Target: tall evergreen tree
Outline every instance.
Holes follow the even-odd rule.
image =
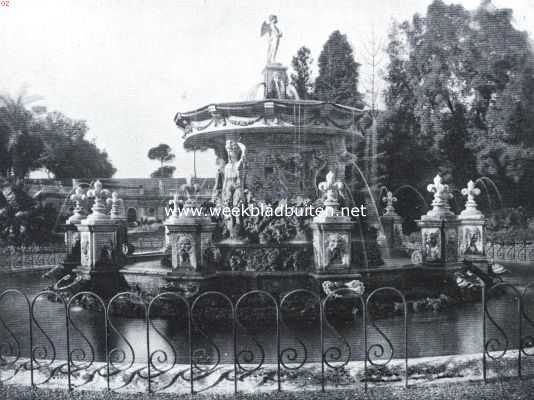
[[[315,90],[314,95],[319,100],[331,102],[359,108],[363,106],[363,96],[358,90],[359,68],[360,64],[355,61],[352,47],[348,41],[347,37],[336,30],[330,36],[324,46],[318,60],[319,74],[315,82]]]
[[[312,72],[311,67],[313,60],[311,56],[311,51],[306,47],[304,46],[299,48],[296,55],[292,58],[292,67],[294,71],[291,75],[291,83],[296,89],[298,94],[301,99],[310,99],[312,95],[313,91]]]

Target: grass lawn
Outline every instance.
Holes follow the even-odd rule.
[[[447,384],[436,384],[414,387],[407,389],[397,386],[370,388],[366,394],[361,390],[339,390],[322,392],[275,392],[259,394],[241,394],[235,397],[244,400],[339,400],[349,399],[404,400],[413,399],[436,400],[454,399],[463,400],[481,400],[520,399],[529,400],[534,397],[534,380],[525,380],[512,379],[495,381],[485,384],[480,381],[476,382]],[[32,390],[28,387],[16,386],[0,386],[0,399],[4,400],[27,399],[38,400],[45,399],[62,400],[66,399],[87,400],[128,400],[169,399],[227,400],[234,399],[234,395],[199,394],[192,397],[188,395],[156,394],[151,394],[80,391],[53,390],[37,389]]]

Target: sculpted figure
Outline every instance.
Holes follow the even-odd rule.
[[[227,140],[226,145],[226,149],[228,156],[228,162],[224,167],[224,180],[222,190],[222,205],[231,207],[238,206],[243,199],[243,192],[241,178],[241,171],[245,157],[245,151],[246,149],[244,145],[233,140]],[[227,216],[225,219],[225,225],[231,239],[236,239],[240,230],[241,222],[239,217]]]
[[[191,260],[190,255],[192,249],[192,245],[189,239],[185,238],[179,241],[179,248],[180,264],[183,266],[187,266],[191,264]]]
[[[276,62],[276,57],[278,50],[280,39],[282,37],[282,33],[276,25],[278,21],[276,15],[270,15],[267,21],[263,22],[261,29],[261,36],[268,34],[267,64],[272,64]]]
[[[337,235],[330,239],[328,246],[329,264],[339,264],[343,263],[344,256],[346,251],[346,245],[345,241],[341,235]]]
[[[227,140],[226,145],[226,150],[228,154],[228,162],[224,167],[224,180],[222,190],[222,199],[224,204],[230,206],[234,206],[238,205],[242,197],[241,179],[240,174],[244,159],[245,159],[245,147],[244,145],[233,140]]]

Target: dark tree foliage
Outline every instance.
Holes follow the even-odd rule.
[[[331,102],[359,108],[363,106],[362,95],[358,90],[359,68],[360,64],[355,61],[352,47],[348,41],[347,37],[336,30],[330,36],[324,46],[318,60],[319,74],[315,82],[315,91],[314,96],[319,100]]]
[[[18,246],[23,245],[49,243],[61,237],[53,232],[57,216],[57,210],[49,205],[41,205],[27,194],[21,181],[14,183],[0,177],[0,247],[7,244]]]
[[[45,108],[40,107],[38,112],[27,108],[28,101],[22,95],[14,99],[8,96],[0,96],[0,176],[7,178],[13,177],[19,179],[27,177],[30,172],[44,167],[57,178],[80,178],[111,177],[116,171],[109,160],[106,152],[99,150],[97,146],[85,137],[88,128],[84,121],[73,120],[58,112],[47,113]]]
[[[33,113],[27,109],[25,97],[21,95],[14,99],[8,96],[0,96],[0,176],[13,176],[17,178],[23,178],[28,175],[30,171],[40,168],[39,158],[42,151],[43,144],[40,135],[40,126],[34,117]]]
[[[313,60],[311,56],[311,51],[306,47],[304,46],[299,48],[296,55],[292,58],[292,67],[294,71],[291,75],[291,83],[295,88],[301,99],[311,99],[313,92],[312,71],[311,67]]]
[[[388,84],[385,94],[386,111],[381,115],[380,132],[383,144],[388,187],[397,188],[404,184],[409,184],[424,192],[424,187],[438,171],[457,189],[463,187],[467,180],[486,175],[496,182],[510,205],[527,204],[533,209],[534,203],[530,199],[534,193],[534,188],[528,182],[533,173],[534,151],[534,129],[532,111],[534,107],[533,53],[526,33],[517,30],[512,24],[512,11],[508,9],[497,9],[486,1],[475,11],[467,10],[461,6],[436,0],[428,8],[425,16],[416,15],[409,21],[393,25],[387,50],[389,61],[385,78]]]
[[[85,137],[88,128],[85,121],[73,120],[56,111],[48,114],[42,122],[42,136],[44,144],[44,150],[41,157],[42,165],[57,178],[110,178],[116,171],[109,160],[106,152],[99,149],[94,142],[88,141]]]
[[[176,168],[172,166],[165,166],[164,164],[172,161],[175,157],[170,146],[162,143],[155,147],[149,149],[148,154],[148,158],[152,160],[156,160],[160,161],[160,167],[150,175],[154,178],[161,177],[172,177]]]
[[[172,166],[162,166],[152,173],[151,172],[151,177],[154,178],[168,178],[172,177],[176,169],[176,167]]]

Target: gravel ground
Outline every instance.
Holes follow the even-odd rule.
[[[446,384],[433,384],[405,389],[401,387],[383,387],[370,389],[367,394],[360,390],[352,391],[344,390],[328,391],[324,393],[318,392],[290,392],[238,395],[237,398],[243,400],[342,400],[346,399],[399,400],[419,399],[430,400],[447,400],[451,399],[466,400],[490,400],[513,399],[529,400],[533,398],[534,388],[534,379],[524,380],[513,379],[495,381],[485,384],[481,382],[477,382]],[[27,387],[15,386],[0,386],[0,400],[14,400],[25,399],[39,400],[43,399],[64,400],[68,399],[83,400],[169,400],[173,399],[184,400],[228,400],[236,398],[231,395],[206,395],[184,396],[151,394],[77,391],[69,393],[65,390],[49,390],[37,389],[31,390]]]

